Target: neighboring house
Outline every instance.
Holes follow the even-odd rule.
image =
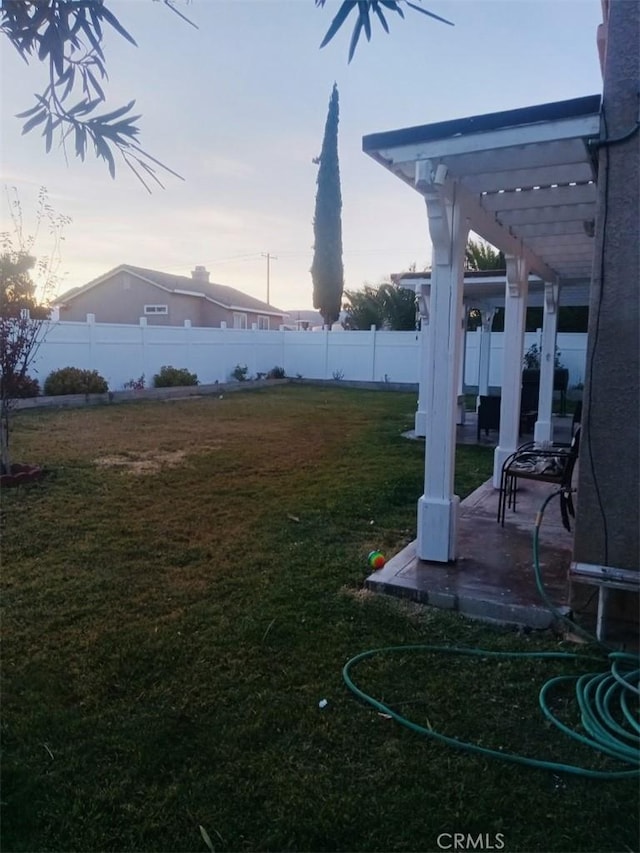
[[[285,322],[286,328],[290,330],[306,331],[311,330],[317,331],[323,329],[323,319],[320,313],[315,310],[305,309],[297,310],[288,310]],[[343,330],[342,322],[344,321],[347,312],[341,311],[337,322],[333,324],[332,330]]]
[[[307,309],[295,310],[289,310],[285,322],[287,329],[294,330],[305,331],[313,329],[315,326],[322,325],[322,317],[318,311]]]
[[[88,314],[93,314],[97,323],[138,324],[144,317],[149,325],[183,326],[186,320],[196,327],[220,327],[223,322],[230,328],[251,329],[255,323],[260,330],[278,329],[284,322],[285,312],[231,287],[209,282],[209,272],[202,266],[196,266],[189,277],[170,274],[123,264],[83,286],[67,291],[55,300],[54,307],[58,309],[60,321],[85,321]]]

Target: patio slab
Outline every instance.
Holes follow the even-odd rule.
[[[536,513],[554,487],[529,480],[519,488],[517,513],[507,510],[504,529],[497,521],[498,492],[488,480],[461,503],[458,530],[459,557],[455,563],[446,564],[424,561],[417,559],[415,541],[392,558],[384,567],[367,578],[365,584],[371,590],[404,597],[443,609],[456,610],[469,616],[536,629],[550,628],[557,620],[542,598],[537,588],[533,568],[533,532]],[[568,612],[568,569],[571,561],[572,535],[562,526],[558,500],[553,500],[546,508],[539,536],[541,573],[546,594],[560,612]]]

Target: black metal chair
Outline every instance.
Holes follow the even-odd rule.
[[[569,518],[576,516],[571,492],[573,472],[579,455],[580,427],[578,427],[569,447],[555,446],[547,448],[537,448],[534,442],[525,443],[506,459],[502,467],[498,508],[498,521],[503,527],[507,505],[516,512],[517,488],[517,480],[522,479],[557,485],[561,489],[560,506],[563,526],[569,531],[571,530]]]

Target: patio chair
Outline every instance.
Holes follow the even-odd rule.
[[[498,396],[481,396],[477,414],[477,442],[480,442],[481,429],[485,431],[485,435],[488,436],[489,430],[499,430],[500,424],[500,410],[501,398]]]
[[[580,436],[580,428],[578,427],[568,448],[558,445],[547,448],[537,448],[534,442],[525,443],[506,459],[502,467],[497,520],[504,526],[507,505],[516,511],[517,487],[519,479],[541,482],[557,485],[561,489],[560,500],[560,507],[563,526],[569,531],[571,530],[569,518],[576,516],[571,491],[573,473],[579,452]]]

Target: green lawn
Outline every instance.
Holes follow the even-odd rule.
[[[365,649],[409,643],[458,645],[498,650],[576,650],[549,635],[521,634],[363,592],[367,552],[376,547],[391,555],[415,536],[415,504],[422,490],[423,445],[400,436],[413,422],[415,395],[334,388],[284,387],[188,400],[22,413],[16,420],[12,444],[15,461],[44,463],[52,472],[38,484],[2,493],[3,851],[208,851],[202,827],[215,851],[437,851],[440,833],[502,834],[505,851],[637,851],[637,781],[602,781],[515,766],[448,747],[403,728],[353,697],[341,680],[344,662]],[[459,658],[444,654],[401,654],[363,662],[354,673],[360,684],[401,712],[450,735],[550,759],[606,766],[544,723],[537,702],[538,687],[553,673],[577,670],[574,663]],[[464,496],[491,474],[491,449],[459,447],[456,489]]]

